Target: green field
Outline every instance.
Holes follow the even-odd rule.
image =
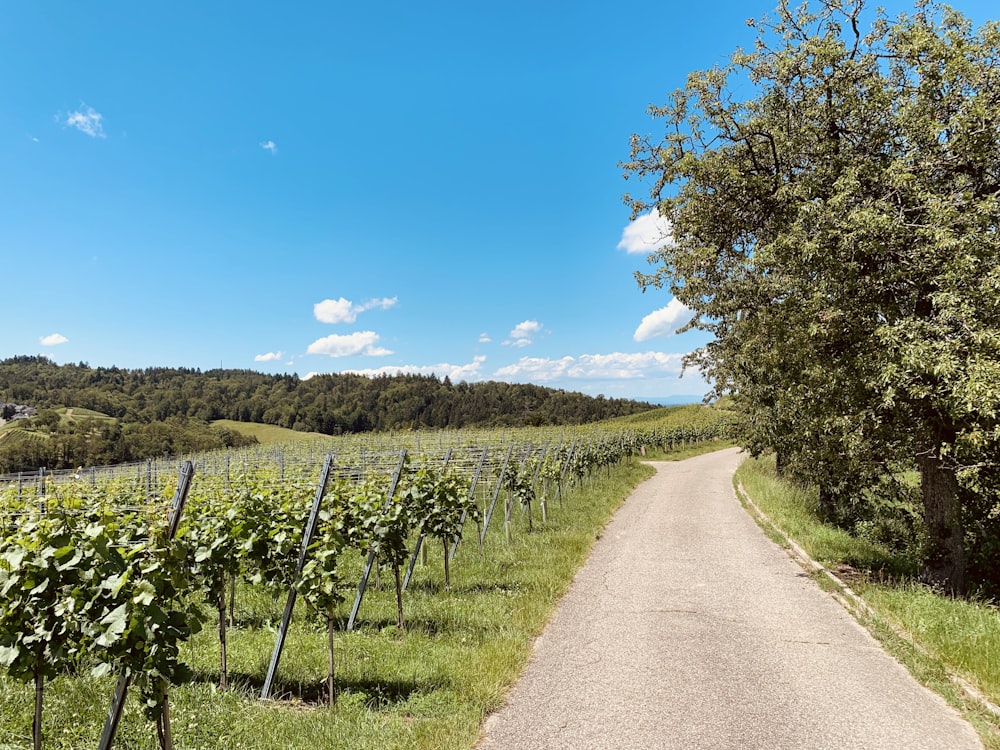
[[[216,420],[211,423],[213,427],[231,430],[255,438],[262,444],[271,444],[292,443],[308,441],[314,441],[318,439],[329,439],[330,436],[311,432],[302,432],[268,424],[243,422],[225,420]]]

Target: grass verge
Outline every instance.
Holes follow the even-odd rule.
[[[834,590],[834,594],[856,593],[863,603],[860,608],[848,607],[895,658],[904,664],[919,681],[942,696],[965,715],[990,750],[1000,750],[1000,718],[970,694],[963,684],[984,697],[990,704],[1000,704],[1000,610],[992,603],[944,597],[904,576],[914,564],[877,545],[820,522],[814,497],[777,476],[773,461],[749,459],[738,469],[734,481],[775,527],[758,517],[758,522],[775,542],[786,547],[795,545],[850,586],[850,591]]]
[[[530,655],[532,640],[540,633],[609,518],[636,485],[654,472],[649,466],[633,461],[586,479],[563,499],[549,498],[547,521],[542,522],[536,509],[531,529],[515,508],[510,541],[504,533],[502,512],[494,518],[481,554],[475,528],[470,526],[452,567],[452,590],[443,590],[442,550],[431,544],[427,564],[417,568],[404,601],[407,628],[402,634],[395,628],[395,602],[390,573],[365,595],[356,631],[336,634],[338,705],[332,710],[322,705],[326,663],[326,635],[319,622],[298,603],[283,654],[274,693],[278,700],[263,703],[257,700],[271,654],[284,599],[245,585],[238,590],[234,625],[228,632],[230,691],[220,692],[216,623],[211,622],[187,644],[182,656],[195,672],[193,681],[170,688],[174,747],[179,750],[201,748],[267,749],[294,747],[466,750],[476,742],[484,716],[499,707]],[[46,688],[44,733],[46,749],[96,747],[114,687],[110,679],[65,676],[51,681]],[[0,748],[29,748],[34,689],[0,675]],[[115,745],[120,748],[156,748],[155,728],[142,717],[139,696],[131,691]],[[345,616],[353,599],[354,577],[343,608]]]

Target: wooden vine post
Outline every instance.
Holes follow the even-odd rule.
[[[306,561],[307,550],[312,540],[324,494],[327,486],[333,462],[333,454],[328,454],[320,477],[310,514],[305,527],[295,572],[296,577],[300,574]],[[281,623],[261,693],[261,700],[267,700],[270,696],[284,644],[290,624],[293,610],[297,595],[297,591],[293,583],[289,590]]]
[[[480,545],[482,545],[486,535],[495,506],[503,485],[503,478],[507,470],[514,447],[512,442],[508,449],[491,502],[485,515],[482,530],[480,537]]]
[[[484,446],[478,464],[472,479],[468,496],[471,502],[474,498],[480,476],[488,454],[489,449]],[[467,519],[468,515],[468,510],[463,510],[455,537],[452,542],[450,549],[447,553],[447,561],[453,560],[462,537],[462,530]],[[480,537],[479,541],[480,547],[480,552],[482,549],[482,540]]]
[[[353,630],[372,568],[375,563],[377,555],[377,549],[370,549],[368,556],[359,584],[356,596],[346,627],[348,633]],[[400,453],[399,461],[386,496],[388,502],[394,496],[406,459],[407,452],[404,448]],[[397,590],[401,590],[401,583],[398,579],[398,567],[396,571],[397,579]]]

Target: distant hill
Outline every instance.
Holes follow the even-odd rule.
[[[36,434],[44,432],[45,440],[26,438],[0,443],[0,472],[41,465],[67,468],[82,464],[109,463],[254,441],[253,431],[232,423],[266,425],[302,433],[334,434],[405,429],[581,424],[647,411],[656,407],[636,400],[603,398],[528,384],[514,384],[494,381],[452,384],[448,378],[405,374],[372,378],[351,374],[320,375],[304,380],[295,375],[270,375],[247,370],[156,368],[132,370],[117,368],[93,368],[84,363],[59,365],[41,356],[19,356],[0,361],[0,403],[25,404],[38,411],[31,419],[17,420],[19,428]]]
[[[702,403],[704,399],[703,395],[695,394],[689,394],[687,395],[676,395],[661,397],[645,397],[638,400],[648,403],[658,405],[681,405],[698,404]]]

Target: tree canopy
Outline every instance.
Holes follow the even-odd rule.
[[[533,385],[498,382],[456,383],[430,375],[402,375],[371,378],[354,374],[331,374],[302,379],[294,375],[271,375],[245,370],[212,370],[205,372],[182,368],[93,368],[83,363],[59,365],[44,357],[22,356],[0,361],[0,405],[27,405],[41,411],[33,418],[17,421],[19,437],[0,440],[0,473],[39,467],[60,468],[110,463],[242,444],[242,436],[210,427],[210,422],[220,419],[270,424],[300,431],[330,434],[400,429],[580,424],[654,409],[653,405],[631,400],[596,397]],[[92,419],[60,420],[56,406],[96,412]]]
[[[798,5],[782,0],[771,18],[747,22],[757,30],[753,50],[736,50],[727,66],[693,73],[663,106],[650,107],[650,114],[665,126],[662,137],[633,137],[625,176],[650,184],[647,196],[625,195],[634,215],[656,210],[671,223],[672,234],[651,258],[655,270],[638,276],[641,287],[666,287],[697,314],[690,325],[714,333],[714,340],[688,359],[711,377],[717,394],[730,393],[741,408],[741,438],[756,454],[772,448],[792,476],[817,485],[831,514],[873,488],[890,486],[907,467],[919,470],[926,543],[925,579],[955,593],[965,591],[967,562],[997,547],[997,455],[1000,387],[1000,29],[995,22],[976,30],[962,14],[935,2],[919,0],[911,13],[892,19],[866,9],[864,0],[824,0]]]

